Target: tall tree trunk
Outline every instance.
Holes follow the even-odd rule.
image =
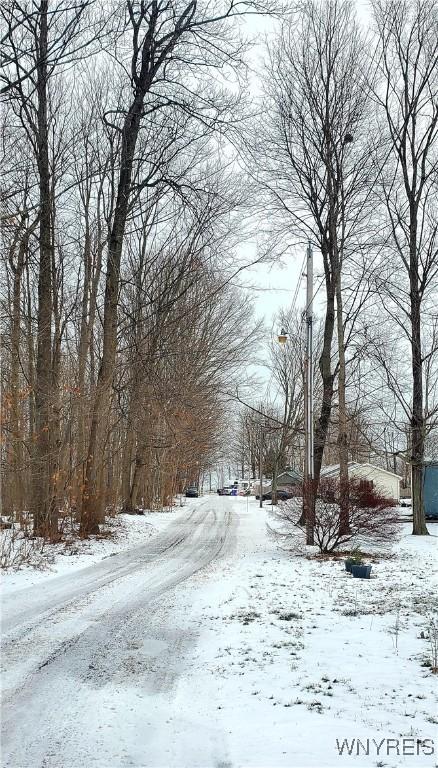
[[[136,509],[138,502],[138,494],[140,486],[140,482],[147,462],[146,461],[148,450],[149,450],[147,434],[146,423],[143,421],[141,430],[137,433],[137,446],[135,456],[135,460],[128,503],[130,511]]]
[[[336,292],[337,342],[338,340],[338,413],[339,417],[338,430],[338,438],[340,490],[340,534],[348,534],[350,530],[349,521],[349,494],[348,485],[349,481],[348,466],[348,430],[346,408],[346,378],[345,355],[344,328],[342,290],[341,269],[339,268],[337,277]]]
[[[322,397],[320,413],[314,432],[314,451],[313,484],[310,494],[308,489],[304,489],[304,493],[309,493],[310,502],[306,511],[307,520],[301,519],[300,523],[306,523],[306,541],[310,546],[314,541],[314,529],[316,505],[316,500],[320,479],[322,463],[330,422],[334,388],[334,375],[332,371],[331,352],[335,322],[335,300],[334,281],[330,275],[326,275],[326,314],[325,318],[323,346],[319,362],[319,366],[322,380]]]
[[[118,314],[118,302],[121,256],[129,202],[134,155],[141,121],[141,117],[146,89],[140,89],[137,93],[125,119],[122,135],[122,147],[120,173],[114,216],[109,239],[104,304],[103,338],[102,357],[98,374],[92,412],[83,491],[80,531],[83,537],[98,528],[97,521],[103,501],[97,481],[99,434],[99,425],[107,419],[102,417],[103,408],[108,407],[111,396],[111,390],[116,357]]]
[[[129,512],[133,511],[131,500],[131,491],[133,479],[133,462],[134,446],[139,434],[138,424],[139,408],[139,383],[137,377],[137,372],[134,372],[134,379],[131,386],[128,412],[125,430],[126,434],[124,442],[122,461],[122,477],[121,484],[122,506],[123,510]],[[142,428],[140,424],[140,432]]]
[[[133,431],[129,424],[129,416],[128,418],[127,430],[124,440],[121,467],[121,489],[122,507],[123,511],[129,512],[132,511],[130,505],[130,493],[132,478],[132,472],[133,460],[132,460],[134,444],[134,436]]]
[[[335,285],[330,269],[326,266],[326,314],[325,318],[323,344],[319,365],[322,381],[322,397],[320,413],[316,426],[314,440],[314,485],[316,494],[319,483],[324,450],[326,442],[330,420],[332,407],[334,384],[334,376],[331,363],[333,338],[335,323]]]
[[[417,212],[415,208],[415,202],[411,201],[410,209],[410,264],[409,269],[410,291],[411,327],[412,373],[413,385],[411,425],[412,496],[413,522],[413,535],[429,535],[425,519],[423,491],[423,482],[425,439],[425,423],[423,401],[423,378],[421,328],[421,300],[419,286],[416,222],[417,222]]]
[[[59,286],[53,245],[52,247],[52,305],[53,325],[52,358],[51,371],[52,375],[51,430],[50,434],[51,444],[51,477],[52,489],[51,493],[52,503],[52,513],[53,517],[57,516],[60,502],[60,488],[65,485],[65,476],[61,480],[62,472],[62,464],[61,409],[60,390],[62,329],[61,313],[62,299],[62,275]],[[52,207],[52,232],[54,232],[55,222],[55,212],[53,203],[55,198],[55,190],[52,185],[51,195]],[[54,531],[58,528],[57,521],[53,520]]]
[[[25,259],[28,243],[28,233],[26,232],[20,240],[16,266],[13,266],[12,326],[11,331],[11,449],[9,457],[10,472],[9,495],[11,512],[19,512],[23,511],[24,495],[24,488],[22,480],[23,472],[23,437],[20,420],[20,372],[21,310],[21,293],[22,279],[25,263]]]
[[[26,332],[28,372],[27,375],[29,390],[29,413],[28,411],[29,426],[28,439],[30,447],[30,452],[32,453],[34,444],[35,426],[35,354],[32,327],[32,300],[30,282],[30,276],[29,261],[26,264]]]
[[[85,460],[84,454],[85,450],[85,377],[87,356],[89,347],[89,308],[91,273],[91,242],[89,220],[89,210],[88,201],[84,206],[84,212],[85,224],[83,258],[84,270],[84,279],[82,296],[78,356],[78,391],[77,414],[77,464],[79,468]]]
[[[39,205],[40,209],[39,232],[39,262],[37,328],[37,352],[35,386],[35,440],[32,478],[33,482],[33,500],[34,534],[44,536],[54,536],[57,523],[56,511],[53,506],[51,468],[51,447],[52,365],[52,332],[51,328],[52,316],[52,270],[51,193],[48,136],[47,84],[48,20],[48,0],[41,0],[39,11],[40,21],[39,37],[37,43],[37,65],[36,69],[38,106],[37,111],[37,160],[39,180]]]

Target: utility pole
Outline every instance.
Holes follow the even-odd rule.
[[[263,438],[264,436],[263,431],[263,426],[260,422],[260,428],[259,451],[259,470],[260,484],[259,507],[262,508],[263,506],[263,497],[262,499],[263,493]]]
[[[306,325],[305,397],[305,410],[306,426],[305,430],[306,444],[305,477],[306,509],[306,545],[314,545],[314,445],[313,422],[313,249],[309,240],[307,250],[307,258],[306,281],[307,288],[306,295],[306,309],[305,313]]]

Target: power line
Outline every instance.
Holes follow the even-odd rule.
[[[295,308],[296,303],[303,276],[303,272],[307,257],[305,252],[303,259],[300,270],[299,276],[296,287],[292,302],[290,311],[292,315]]]

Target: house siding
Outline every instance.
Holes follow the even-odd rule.
[[[438,518],[438,462],[434,463],[431,463],[425,466],[424,471],[424,496],[425,512],[427,517]]]
[[[395,499],[397,502],[400,498],[400,479],[395,475],[380,470],[380,468],[369,465],[357,465],[349,469],[349,474],[351,478],[364,479],[372,481],[376,490],[378,490],[388,498]]]

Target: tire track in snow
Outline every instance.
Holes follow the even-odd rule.
[[[123,672],[128,641],[145,616],[159,610],[159,597],[206,566],[220,554],[230,532],[231,515],[227,508],[219,516],[215,510],[202,507],[192,514],[185,532],[178,525],[164,546],[160,545],[149,561],[137,557],[126,573],[124,567],[108,581],[86,592],[92,602],[99,598],[95,591],[105,586],[120,593],[109,610],[75,636],[57,644],[46,658],[5,701],[3,709],[3,753],[4,765],[16,768],[71,765],[59,756],[66,749],[80,758],[74,765],[92,765],[97,759],[94,744],[84,742],[81,728],[89,689],[117,681]],[[164,691],[173,685],[178,676],[178,656],[184,654],[184,642],[175,638],[170,656],[164,657],[161,675],[158,669],[153,681],[156,691]],[[42,617],[46,621],[67,609],[63,602],[61,607]],[[75,596],[76,603],[70,606],[71,611],[78,612],[81,606],[80,598]],[[17,640],[14,649],[20,657],[20,640]],[[36,634],[36,626],[28,632]],[[22,724],[32,725],[28,730]]]
[[[3,647],[7,646],[9,642],[15,642],[15,637],[8,638],[9,634],[19,629],[21,638],[27,631],[32,631],[37,623],[45,622],[61,609],[69,608],[72,603],[136,571],[140,567],[145,567],[155,560],[169,552],[183,542],[190,534],[190,525],[194,522],[201,524],[206,514],[202,506],[184,518],[179,517],[162,532],[153,537],[153,540],[125,552],[104,559],[73,574],[67,574],[51,579],[49,584],[40,583],[17,591],[12,594],[2,598],[2,614],[1,618]],[[45,594],[45,589],[49,589],[49,594]]]

